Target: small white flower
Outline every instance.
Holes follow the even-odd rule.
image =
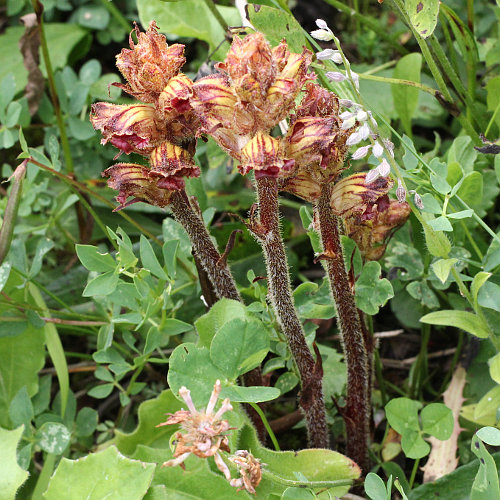
[[[332,32],[328,30],[320,29],[319,30],[315,30],[311,32],[311,36],[321,41],[329,41],[333,40],[334,36]]]
[[[340,99],[339,102],[340,105],[345,108],[350,108],[354,106],[357,106],[354,102],[348,99]]]
[[[322,19],[316,19],[316,21],[315,21],[318,28],[330,31],[326,22]]]
[[[377,168],[380,174],[380,176],[385,177],[387,177],[390,173],[391,169],[389,164],[386,159],[383,159],[382,161]]]
[[[338,72],[327,72],[326,75],[326,77],[332,81],[337,82],[341,82],[345,80],[346,78],[345,74]]]
[[[405,201],[406,197],[406,191],[402,184],[401,178],[400,180],[398,177],[398,186],[396,190],[396,196],[399,202],[401,203]]]
[[[380,177],[380,173],[378,167],[373,169],[368,172],[367,173],[365,177],[365,184],[369,184],[373,182],[378,178]]]
[[[365,123],[359,128],[358,132],[360,135],[362,140],[366,140],[370,135],[370,129],[367,123]]]
[[[356,160],[361,159],[365,157],[369,151],[371,147],[371,145],[367,145],[359,148],[353,153],[352,158],[354,160]]]
[[[371,111],[368,111],[369,118],[370,120],[374,126],[374,127],[378,127],[378,124],[376,120],[375,120]]]
[[[359,132],[355,132],[349,136],[346,142],[347,147],[348,146],[351,146],[359,143],[362,139],[362,138]]]
[[[343,121],[341,126],[341,130],[346,130],[354,126],[356,122],[355,116],[353,116]]]
[[[359,75],[356,73],[352,71],[351,72],[351,77],[357,90],[359,90]]]
[[[336,51],[332,49],[326,49],[322,51],[317,53],[316,55],[317,59],[322,60],[327,60],[331,58],[333,58],[332,57]]]
[[[349,119],[356,116],[356,113],[355,113],[348,111],[343,111],[339,116],[340,119],[344,121],[345,120]]]
[[[374,156],[378,158],[382,156],[384,151],[382,146],[379,142],[375,142],[372,152],[373,152]]]
[[[368,117],[368,113],[365,110],[361,109],[357,112],[356,117],[357,121],[362,122],[366,121]]]
[[[416,207],[423,210],[424,206],[423,202],[420,196],[415,192],[414,197],[414,202]]]

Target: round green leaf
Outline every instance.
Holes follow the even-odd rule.
[[[431,403],[424,408],[421,412],[422,431],[435,437],[440,440],[447,440],[451,436],[454,425],[453,413],[447,406],[441,403]]]
[[[59,455],[63,453],[69,443],[71,435],[67,427],[60,423],[54,422],[45,422],[37,431],[35,437],[38,445],[45,451],[52,454]]]
[[[240,375],[246,373],[260,364],[267,354],[269,350],[269,335],[264,325],[259,320],[252,318],[236,318],[224,324],[217,332],[212,341],[210,349],[210,356],[214,364],[224,372],[227,377],[234,380]]]

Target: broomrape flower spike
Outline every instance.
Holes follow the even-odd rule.
[[[224,413],[233,409],[228,398],[223,401],[219,410],[214,414],[215,407],[221,391],[221,382],[217,380],[205,410],[198,411],[193,403],[190,391],[185,387],[179,388],[179,394],[186,403],[188,410],[183,409],[171,414],[167,420],[156,427],[180,424],[181,430],[175,434],[175,445],[174,458],[163,463],[162,467],[180,466],[184,468],[184,461],[192,454],[202,458],[207,458],[213,456],[218,469],[223,473],[227,480],[231,479],[229,469],[220,456],[219,451],[230,452],[229,443],[226,434],[230,429],[228,421],[220,419]]]

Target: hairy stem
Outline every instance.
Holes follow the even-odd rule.
[[[259,220],[253,222],[254,233],[262,247],[266,259],[269,296],[299,372],[301,383],[300,405],[305,414],[308,434],[308,442],[310,447],[328,447],[329,441],[322,387],[322,377],[321,358],[317,352],[318,359],[316,363],[306,342],[304,332],[296,311],[292,297],[288,265],[283,240],[280,232],[278,202],[278,188],[276,179],[265,177],[256,180],[259,208]]]
[[[346,270],[339,235],[338,219],[332,212],[330,205],[331,189],[331,184],[324,184],[322,190],[321,195],[315,207],[315,217],[318,222],[328,277],[333,297],[336,305],[338,321],[347,367],[347,400],[343,415],[345,421],[347,438],[347,445],[346,454],[358,463],[366,475],[369,469],[369,462],[368,449],[370,430],[371,363],[367,351],[373,351],[368,348],[366,336],[354,298]]]
[[[240,301],[241,299],[230,271],[227,265],[221,258],[221,256],[214,244],[206,228],[200,215],[193,209],[185,191],[176,191],[172,196],[170,206],[173,214],[176,219],[184,228],[190,239],[197,257],[207,273],[216,293],[218,298],[227,298]]]

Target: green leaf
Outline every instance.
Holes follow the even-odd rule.
[[[83,407],[78,413],[75,424],[75,432],[76,436],[80,437],[84,437],[89,436],[93,434],[97,426],[98,422],[98,413],[95,409],[88,407]]]
[[[428,221],[429,226],[435,231],[438,232],[443,231],[452,232],[453,228],[450,222],[446,216],[440,216],[436,218]]]
[[[439,10],[439,0],[405,0],[405,9],[409,16],[411,23],[420,36],[425,39],[431,35],[436,27]]]
[[[479,459],[480,464],[479,469],[473,483],[471,491],[471,500],[490,500],[496,498],[500,498],[500,490],[499,479],[496,465],[493,457],[489,454],[484,445],[478,437],[475,434],[472,439],[471,448],[473,452]]]
[[[313,490],[306,488],[292,487],[288,487],[283,493],[280,500],[308,500],[317,498]]]
[[[431,309],[440,307],[439,301],[434,291],[430,288],[425,280],[420,281],[414,281],[408,284],[406,289],[411,296],[419,301],[421,305]]]
[[[150,21],[154,19],[164,33],[186,37],[192,37],[207,42],[209,46],[209,53],[215,50],[227,35],[203,0],[183,0],[182,2],[166,3],[160,0],[137,0],[137,6],[142,26],[148,26]],[[229,26],[237,26],[242,23],[237,8],[218,5],[217,9]],[[212,57],[216,59],[222,59],[228,48],[228,44],[223,44]]]
[[[210,356],[214,364],[223,371],[228,378],[234,380],[239,376],[260,365],[267,354],[269,350],[269,335],[266,328],[261,321],[252,318],[246,319],[236,318],[224,324],[217,332],[213,338],[210,349]]]
[[[405,85],[393,85],[391,86],[395,109],[406,133],[411,137],[411,121],[418,103],[419,91],[417,88]],[[403,56],[398,62],[393,73],[393,78],[405,80],[420,83],[420,76],[422,60],[422,55],[419,53],[414,53]]]
[[[132,455],[138,445],[153,446],[156,448],[169,448],[169,443],[171,435],[177,430],[175,426],[166,426],[156,427],[167,419],[165,413],[174,413],[186,405],[183,401],[182,404],[173,394],[171,389],[161,392],[159,396],[141,403],[138,410],[138,424],[136,429],[130,433],[125,433],[120,430],[115,430],[115,443],[118,449],[123,453],[127,455]]]
[[[97,399],[103,399],[109,396],[113,390],[115,386],[111,383],[106,383],[97,386],[88,391],[88,395]]]
[[[377,474],[371,472],[366,475],[364,486],[365,490],[368,497],[372,500],[387,500],[388,496],[386,486],[384,482]]]
[[[452,411],[445,405],[441,403],[432,403],[424,407],[424,408],[421,412],[421,417],[422,431],[433,436],[438,439],[443,441],[449,439],[452,433],[454,425],[454,420]]]
[[[483,285],[479,291],[478,296],[478,304],[482,307],[493,309],[500,312],[500,286],[495,283],[488,281]]]
[[[483,442],[492,446],[500,446],[500,430],[494,427],[488,426],[480,429],[475,433]]]
[[[488,363],[489,365],[489,370],[491,378],[498,384],[500,384],[500,352],[493,357],[493,358],[489,359]]]
[[[34,411],[32,403],[27,391],[26,386],[23,386],[17,393],[12,400],[9,407],[9,416],[14,428],[23,425],[28,429],[34,416]]]
[[[474,420],[479,421],[487,417],[493,417],[494,422],[498,421],[497,411],[500,406],[500,386],[495,386],[490,390],[483,396],[475,407],[474,412]]]
[[[298,377],[294,373],[290,372],[285,372],[279,376],[274,386],[279,390],[281,394],[284,394],[295,388],[299,382]]]
[[[221,393],[221,398],[228,398],[233,402],[249,402],[256,403],[273,400],[280,396],[280,390],[272,387],[253,386],[245,387],[233,385],[228,387],[223,387]]]
[[[45,360],[44,338],[40,331],[28,325],[22,333],[13,337],[0,337],[0,379],[2,382],[0,385],[0,426],[9,427],[8,410],[11,401],[20,389],[25,386],[30,397],[36,394],[38,390],[38,372],[43,368]]]
[[[482,338],[488,338],[489,333],[488,326],[485,321],[475,314],[466,311],[450,310],[444,310],[440,311],[436,311],[423,316],[420,320],[423,323],[446,326],[450,326],[458,328],[468,332],[477,337]]]
[[[250,21],[257,30],[263,32],[272,46],[278,45],[284,37],[286,39],[291,52],[301,53],[304,46],[308,45],[303,29],[294,16],[283,10],[263,5],[248,5],[248,13]]]
[[[443,232],[432,228],[429,223],[434,219],[431,214],[421,213],[424,220],[423,225],[425,240],[429,253],[435,257],[447,258],[451,250],[451,244],[449,240]]]
[[[386,416],[390,426],[400,434],[403,435],[409,431],[419,431],[418,411],[422,406],[421,402],[402,397],[401,397],[392,399],[385,407]]]
[[[176,272],[176,261],[177,251],[179,247],[179,240],[167,240],[162,247],[162,251],[166,268],[167,268],[167,272],[170,277],[175,278]]]
[[[401,444],[403,451],[408,458],[416,459],[421,458],[427,455],[430,451],[430,446],[422,437],[419,431],[410,430],[410,431],[402,435]]]
[[[144,267],[157,277],[166,281],[168,278],[165,272],[161,266],[156,256],[150,243],[144,235],[141,235],[140,240],[140,251],[141,261]]]
[[[74,20],[81,26],[95,30],[102,30],[106,28],[109,22],[110,17],[110,13],[104,6],[97,6],[89,4],[90,5],[83,6],[77,9],[74,16]]]
[[[458,196],[466,203],[473,206],[478,204],[481,200],[483,195],[483,178],[481,172],[474,171],[467,174],[464,179],[460,188],[457,192],[457,196]]]
[[[485,272],[478,272],[474,277],[470,287],[471,295],[476,307],[477,307],[478,294],[480,289],[484,285],[491,275],[491,273]]]
[[[451,259],[441,259],[437,261],[432,264],[432,268],[434,272],[440,281],[444,284],[447,280],[450,272],[454,264],[458,262],[459,259],[453,258]]]
[[[76,252],[80,261],[85,268],[90,271],[105,272],[114,271],[116,267],[116,263],[109,253],[101,254],[96,246],[77,244],[75,246]]]
[[[431,499],[448,500],[470,500],[470,489],[475,476],[479,468],[479,460],[473,460],[473,461],[456,469],[452,472],[440,478],[435,481],[423,484],[412,490],[409,495],[409,500],[427,500]],[[500,453],[494,453],[494,459],[497,465],[500,465]],[[492,496],[487,499],[491,500]]]
[[[331,295],[327,282],[325,280],[320,287],[317,283],[307,282],[301,284],[293,291],[294,304],[301,319],[329,319],[335,316],[335,307],[332,302]]]
[[[183,386],[187,387],[191,392],[191,396],[195,405],[200,407],[205,406],[209,398],[216,380],[220,380],[223,386],[226,385],[226,378],[224,373],[211,362],[209,349],[202,347],[198,347],[191,343],[185,343],[178,346],[170,356],[168,373],[167,378],[169,385],[175,394],[178,394],[179,389]]]
[[[119,277],[114,271],[110,271],[96,277],[89,282],[83,291],[82,296],[87,297],[96,296],[104,296],[108,295],[114,291],[118,285]]]
[[[194,323],[199,335],[199,345],[205,347],[210,348],[212,340],[215,334],[226,322],[236,318],[245,319],[248,314],[245,307],[241,302],[225,298],[220,300],[212,307],[208,313],[202,316]]]
[[[2,451],[0,454],[0,488],[3,500],[15,500],[17,489],[25,482],[28,477],[29,473],[21,468],[18,464],[17,459],[16,452],[18,445],[23,433],[23,427],[13,430],[6,430],[0,427],[0,443],[2,443]]]
[[[373,261],[365,264],[360,276],[356,282],[355,291],[356,305],[365,313],[373,315],[378,313],[380,307],[386,304],[387,301],[394,296],[392,285],[386,278],[380,278],[381,270],[381,265],[377,262]]]
[[[41,449],[48,453],[56,455],[62,454],[69,444],[71,435],[68,429],[63,424],[55,422],[46,422],[38,429],[35,435],[36,442]]]
[[[141,500],[149,487],[155,470],[155,464],[146,463],[129,459],[120,454],[113,445],[104,450],[76,460],[62,459],[50,481],[48,488],[44,496],[46,500],[80,500],[84,498],[88,500],[124,500]]]

